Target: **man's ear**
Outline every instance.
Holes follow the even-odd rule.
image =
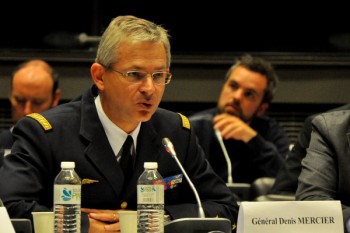
[[[267,103],[262,103],[259,108],[257,112],[257,116],[261,117],[262,116],[264,115],[267,110],[269,106],[269,104]]]
[[[104,77],[105,69],[101,64],[97,63],[93,63],[90,69],[91,76],[93,80],[93,81],[99,90],[103,90],[104,88]]]
[[[58,105],[61,97],[61,90],[58,88],[54,94],[53,100],[52,107],[54,107]]]

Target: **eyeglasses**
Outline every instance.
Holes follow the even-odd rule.
[[[109,67],[109,69],[120,74],[124,77],[125,77],[127,81],[134,83],[138,83],[142,82],[142,80],[146,79],[149,73],[138,71],[131,71],[125,72],[119,71],[113,68]],[[151,74],[151,76],[153,80],[154,83],[158,85],[164,85],[169,84],[171,80],[172,74],[168,72],[164,72],[158,71],[160,72],[155,72]]]

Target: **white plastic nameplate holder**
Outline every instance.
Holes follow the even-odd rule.
[[[344,227],[341,204],[340,201],[273,201],[271,202],[241,202],[239,212],[237,227],[237,233],[282,233],[308,233],[312,232],[323,233],[344,233]]]
[[[15,233],[15,231],[12,224],[6,209],[2,204],[1,199],[0,201],[0,233]]]

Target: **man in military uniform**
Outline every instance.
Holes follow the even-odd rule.
[[[169,138],[175,146],[179,159],[198,191],[206,216],[228,218],[235,225],[238,209],[235,198],[223,181],[217,177],[207,161],[201,148],[196,141],[196,137],[186,117],[163,109],[158,108],[165,89],[171,78],[169,71],[170,63],[170,45],[166,30],[151,22],[131,16],[119,16],[113,20],[102,36],[95,61],[90,68],[94,85],[79,98],[42,113],[29,115],[18,122],[13,131],[16,138],[12,151],[6,160],[0,173],[0,195],[11,217],[31,217],[31,211],[47,211],[53,207],[53,180],[60,170],[60,161],[75,161],[77,174],[82,178],[82,218],[89,219],[89,232],[119,231],[118,209],[137,209],[136,190],[137,179],[143,171],[144,162],[154,161],[158,163],[159,172],[165,178],[175,176],[182,173],[176,162],[166,151],[161,141],[165,137]],[[190,186],[185,179],[175,187],[165,190],[165,211],[173,219],[188,217],[198,217],[198,204]],[[119,161],[119,151],[129,134],[133,139],[133,172],[128,185]]]

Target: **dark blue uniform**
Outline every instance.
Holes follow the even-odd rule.
[[[5,131],[1,131],[0,136],[0,148],[5,149],[11,149],[13,142],[13,138],[12,134],[10,130],[3,130]]]
[[[165,137],[169,138],[173,143],[179,159],[198,191],[207,217],[222,217],[230,219],[235,224],[238,212],[238,207],[232,194],[223,181],[217,177],[205,158],[203,150],[196,142],[194,131],[190,127],[187,117],[162,109],[158,109],[149,122],[142,122],[137,144],[136,158],[133,176],[129,185],[123,190],[124,176],[122,170],[109,143],[95,107],[94,98],[97,94],[97,90],[95,86],[78,99],[41,113],[25,117],[19,121],[12,132],[17,139],[12,148],[12,154],[6,157],[4,164],[0,172],[0,195],[11,217],[31,217],[31,211],[43,211],[51,209],[53,205],[53,180],[60,170],[60,161],[75,161],[77,173],[83,181],[82,190],[82,208],[111,209],[120,209],[123,202],[127,204],[127,209],[136,209],[136,188],[137,180],[143,170],[144,162],[153,161],[158,162],[158,170],[164,178],[182,173],[180,169],[173,158],[166,151],[161,141]],[[165,210],[175,219],[185,217],[198,217],[198,207],[194,194],[184,177],[182,181],[178,186],[165,191]]]
[[[4,130],[0,132],[0,167],[2,166],[4,157],[11,149],[13,142],[13,138],[12,134],[10,130]]]

